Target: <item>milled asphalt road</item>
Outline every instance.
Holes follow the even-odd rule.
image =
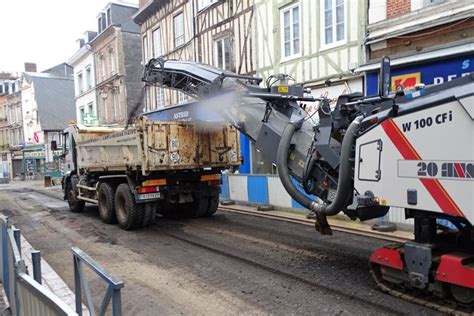
[[[296,315],[393,315],[398,314],[433,315],[437,312],[391,297],[377,290],[368,270],[368,257],[372,251],[387,242],[339,232],[332,237],[319,235],[309,226],[221,211],[211,218],[176,221],[157,218],[155,225],[146,229],[130,232],[123,231],[116,225],[105,225],[100,220],[95,206],[87,207],[85,213],[77,214],[69,212],[66,203],[58,199],[62,195],[57,188],[49,189],[46,195],[35,190],[43,189],[25,184],[0,185],[0,211],[9,216],[15,226],[20,228],[25,238],[36,248],[73,290],[74,286],[71,246],[79,247],[125,282],[122,297],[124,315],[170,315],[185,314],[189,315],[256,314]],[[96,279],[92,280],[94,295],[104,290]]]

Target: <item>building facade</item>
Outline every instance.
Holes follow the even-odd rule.
[[[72,67],[66,64],[62,64],[47,70],[49,73],[33,73],[27,72],[23,73],[21,93],[23,125],[25,144],[23,148],[23,167],[27,178],[32,179],[39,179],[46,175],[57,177],[61,175],[59,160],[62,152],[50,147],[51,141],[56,141],[57,147],[61,149],[61,132],[68,125],[70,121],[75,119],[74,86],[74,82],[72,74]]]
[[[141,81],[142,69],[139,56],[141,55],[139,27],[133,22],[132,17],[137,11],[137,7],[129,4],[121,3],[109,3],[97,17],[98,27],[98,34],[90,43],[90,48],[94,53],[95,75],[98,114],[99,118],[99,124],[124,126],[127,122],[130,113],[134,110],[140,114],[142,107],[138,108],[143,85]]]
[[[406,0],[402,1],[386,0],[371,2],[369,9],[369,21],[366,44],[368,62],[356,71],[366,72],[366,93],[370,95],[377,93],[378,63],[382,56],[391,56],[392,80],[392,90],[401,85],[406,88],[421,83],[429,85],[442,83],[462,76],[474,70],[474,19],[472,15],[474,5],[473,1],[437,0]]]
[[[319,97],[323,96],[331,98],[334,104],[339,95],[354,92],[363,92],[363,77],[354,73],[354,69],[366,61],[363,46],[365,32],[367,4],[366,0],[301,0],[297,1],[281,0],[277,1],[265,0],[255,0],[255,26],[253,34],[256,54],[255,61],[257,75],[265,79],[272,75],[281,73],[289,75],[294,84],[300,84],[310,89],[313,96]],[[253,166],[252,173],[275,173],[275,166],[261,158],[259,154],[252,145]],[[317,103],[308,103],[306,109],[310,116],[317,107]]]
[[[0,182],[7,182],[15,176],[17,170],[13,170],[12,158],[15,154],[13,150],[14,144],[18,144],[22,135],[21,130],[16,128],[12,129],[12,119],[16,112],[11,112],[17,109],[9,105],[9,100],[11,100],[10,96],[18,94],[20,83],[18,79],[18,75],[2,72],[0,75]]]
[[[134,20],[140,27],[142,56],[142,65],[144,65],[152,58],[162,57],[166,59],[187,60],[196,61],[195,48],[194,24],[195,8],[192,1],[188,0],[172,0],[160,1],[150,0],[148,1],[140,1],[139,11],[134,15]],[[188,97],[180,92],[154,87],[147,86],[145,94],[145,111],[150,111],[162,108],[168,105],[172,105],[182,103],[188,101]]]
[[[98,125],[99,121],[98,119],[97,98],[95,83],[95,73],[94,56],[93,52],[90,48],[90,42],[94,39],[97,34],[96,32],[86,31],[84,37],[78,40],[79,46],[79,50],[70,58],[68,62],[73,68],[75,94],[76,116],[76,122],[80,124],[91,126]]]

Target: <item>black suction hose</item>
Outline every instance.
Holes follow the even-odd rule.
[[[317,214],[330,216],[338,214],[346,205],[352,193],[351,181],[351,164],[350,160],[351,156],[352,148],[355,142],[355,133],[359,127],[363,116],[359,116],[350,124],[346,132],[342,143],[339,167],[339,172],[338,185],[335,198],[332,203],[328,205],[318,204],[307,197],[298,190],[291,180],[288,169],[288,153],[292,138],[296,129],[295,123],[291,122],[287,124],[280,140],[277,155],[277,167],[280,179],[284,187],[291,197],[299,203]]]

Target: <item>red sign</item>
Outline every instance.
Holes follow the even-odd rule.
[[[39,143],[39,137],[37,133],[35,131],[34,133],[34,137],[33,137],[35,142],[38,143]]]

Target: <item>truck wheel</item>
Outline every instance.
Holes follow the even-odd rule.
[[[117,220],[120,227],[125,230],[131,230],[140,227],[143,222],[144,204],[137,204],[134,197],[131,192],[128,184],[122,182],[117,188],[115,195],[115,207]]]
[[[142,227],[147,227],[153,224],[154,224],[156,216],[156,203],[152,202],[150,203],[146,203],[144,206],[144,213]]]
[[[98,196],[98,206],[99,214],[101,219],[104,223],[111,224],[115,223],[116,219],[115,209],[114,192],[113,188],[110,184],[106,183],[101,183],[99,187]]]
[[[77,192],[73,189],[71,184],[67,184],[67,199],[70,211],[75,213],[84,211],[85,206],[85,202],[77,198]]]
[[[218,194],[214,196],[213,195],[210,199],[209,197],[207,212],[203,216],[207,217],[211,216],[217,211],[219,204],[219,196]]]
[[[209,206],[209,202],[207,197],[199,197],[201,198],[196,198],[190,207],[190,210],[192,217],[203,217],[207,214]]]

